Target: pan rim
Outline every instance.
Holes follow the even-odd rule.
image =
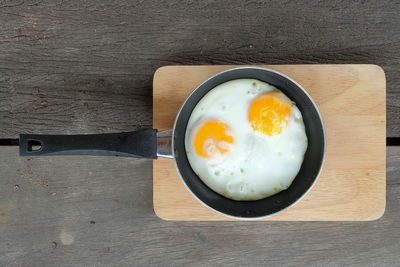
[[[253,66],[243,66],[241,67],[230,68],[217,73],[209,77],[198,85],[185,99],[182,103],[176,115],[174,123],[172,130],[172,139],[171,143],[172,151],[172,155],[175,167],[178,173],[180,179],[186,188],[195,199],[208,209],[218,214],[232,219],[246,221],[250,221],[259,220],[271,217],[281,213],[292,207],[301,201],[312,189],[315,185],[320,176],[325,162],[326,154],[326,132],[324,122],[320,111],[317,105],[314,100],[308,92],[297,82],[293,79],[286,75],[278,71],[268,68],[259,67]],[[292,203],[286,207],[276,212],[263,216],[247,217],[243,217],[227,214],[213,208],[202,201],[189,187],[186,183],[180,171],[176,160],[175,153],[175,133],[178,120],[183,109],[187,102],[196,91],[206,83],[215,78],[225,73],[233,71],[241,70],[243,69],[249,69],[260,70],[274,73],[288,80],[297,86],[308,98],[312,104],[318,115],[322,128],[323,144],[321,164],[320,165],[316,177],[307,190],[296,200]]]

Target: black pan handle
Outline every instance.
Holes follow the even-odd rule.
[[[102,134],[76,135],[47,135],[25,134],[21,134],[19,141],[20,155],[23,156],[62,155],[85,155],[108,156],[137,157],[135,158],[149,158],[153,159],[157,158],[157,130],[153,129],[138,130],[140,131],[118,133]]]

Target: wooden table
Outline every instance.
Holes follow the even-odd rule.
[[[89,157],[20,158],[12,140],[20,133],[97,133],[127,131],[152,125],[152,74],[159,66],[177,64],[224,64],[371,63],[380,65],[386,70],[387,86],[387,134],[389,142],[398,144],[400,135],[400,21],[398,1],[331,1],[306,4],[295,1],[176,1],[42,1],[38,0],[22,1],[7,0],[0,3],[0,266],[68,266],[199,265],[346,265],[397,265],[400,260],[400,146],[387,146],[387,210],[380,220],[369,222],[168,222],[156,218],[152,208],[152,161],[121,158]]]

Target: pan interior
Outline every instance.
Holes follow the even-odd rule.
[[[280,211],[292,205],[308,191],[318,176],[323,160],[324,151],[325,147],[324,134],[322,122],[317,109],[308,95],[296,83],[274,71],[260,68],[250,68],[246,67],[229,70],[216,75],[207,80],[198,87],[188,98],[183,105],[176,120],[174,131],[174,151],[176,163],[181,176],[184,182],[198,199],[211,208],[224,214],[236,217],[247,218],[261,217],[270,215]],[[218,85],[231,80],[244,78],[251,78],[266,82],[276,87],[284,93],[295,102],[302,114],[308,140],[308,147],[301,167],[299,172],[289,188],[269,197],[260,200],[252,201],[237,201],[229,199],[215,192],[205,185],[194,172],[191,167],[186,154],[185,143],[185,135],[187,123],[194,108],[201,98],[209,91]]]

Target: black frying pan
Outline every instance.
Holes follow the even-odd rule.
[[[254,67],[241,67],[222,72],[211,77],[196,88],[183,103],[177,115],[173,130],[158,132],[154,129],[149,129],[132,132],[109,134],[83,135],[42,135],[20,134],[20,156],[60,155],[93,155],[116,156],[150,158],[155,159],[159,156],[173,158],[176,164],[177,169],[184,183],[188,189],[198,200],[209,208],[224,215],[245,219],[265,217],[284,210],[292,205],[305,195],[315,182],[320,172],[324,158],[325,144],[324,130],[321,116],[313,100],[301,86],[287,76],[273,70]],[[185,146],[185,134],[189,118],[195,106],[205,94],[219,84],[235,79],[251,78],[266,82],[278,88],[296,103],[302,114],[308,140],[308,147],[300,171],[289,188],[274,195],[257,201],[237,201],[229,199],[215,192],[206,186],[198,177],[191,168],[187,158]]]

